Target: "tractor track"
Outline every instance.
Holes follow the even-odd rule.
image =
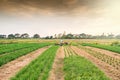
[[[57,52],[53,65],[51,70],[49,74],[50,74],[48,80],[64,80],[64,76],[63,67],[64,62],[63,64],[64,60],[64,56],[65,58],[64,51],[63,47],[60,47]]]

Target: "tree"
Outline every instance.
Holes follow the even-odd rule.
[[[53,36],[48,37],[51,39],[53,39]]]
[[[115,37],[118,39],[120,39],[120,34]]]
[[[34,34],[33,38],[40,38],[40,35],[38,34]]]
[[[6,35],[0,35],[1,40],[2,38],[6,38]]]
[[[49,36],[46,36],[45,39],[49,39]]]
[[[69,33],[71,34],[68,34],[64,37],[67,39],[73,39],[73,34]]]
[[[14,34],[9,34],[8,37],[10,39],[14,39],[15,38]]]
[[[27,33],[25,33],[21,35],[21,38],[26,38],[24,39],[29,38],[29,34]]]
[[[79,38],[85,39],[86,38],[86,34],[84,33],[83,33],[79,35]]]
[[[98,37],[101,39],[106,39],[107,38],[105,34],[104,33]]]
[[[108,38],[110,39],[114,38],[114,35],[111,33],[112,34],[108,34]]]
[[[14,38],[20,38],[20,34],[18,33],[17,32],[14,36],[16,37]]]

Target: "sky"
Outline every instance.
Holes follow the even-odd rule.
[[[60,33],[62,33],[65,31],[68,33],[72,33],[76,34],[85,33],[95,35],[99,35],[103,33],[108,34],[108,33],[112,33],[116,35],[119,34],[120,34],[120,0],[0,0],[0,34],[5,34],[7,35],[13,33],[13,34],[18,33],[22,34],[23,33],[27,33],[31,35],[38,33],[41,36],[48,36]]]

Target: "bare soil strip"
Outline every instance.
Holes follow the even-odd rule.
[[[35,51],[28,54],[17,59],[6,64],[1,67],[0,68],[0,80],[8,80],[13,76],[21,69],[27,65],[33,60],[36,58],[43,52],[50,47],[43,47],[45,48],[41,48]]]
[[[110,80],[120,80],[120,71],[117,70],[108,64],[92,56],[88,53],[85,51],[74,46],[70,47],[77,53],[78,53],[78,55],[82,56],[88,59],[92,62],[99,68],[110,78],[112,79]]]
[[[52,69],[50,72],[50,74],[48,80],[64,80],[64,76],[63,69],[64,60],[65,54],[64,56],[64,51],[63,47],[60,47],[59,50],[58,50],[53,64]]]
[[[120,54],[118,53],[112,52],[107,50],[96,48],[87,46],[85,47],[95,51],[99,52],[103,54],[105,54],[114,58],[120,59]]]

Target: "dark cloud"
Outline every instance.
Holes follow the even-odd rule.
[[[78,12],[83,10],[83,11],[87,10],[91,10],[95,8],[96,8],[100,1],[104,1],[102,0],[0,0],[0,10],[3,11],[13,12],[11,11],[15,12],[26,11],[35,12],[39,11],[38,12],[42,11],[40,12],[44,11],[43,12],[45,11],[58,13],[64,12],[62,13],[69,13],[69,12],[71,13],[75,11],[76,12],[78,8]],[[82,9],[86,8],[85,9],[85,10]]]

